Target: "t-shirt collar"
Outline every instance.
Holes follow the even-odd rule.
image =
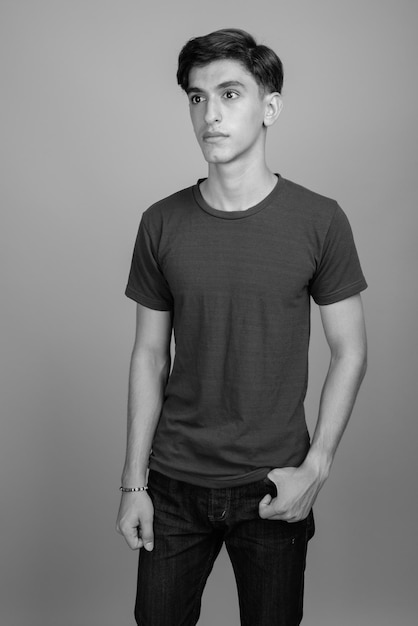
[[[194,198],[200,208],[210,215],[223,219],[243,219],[252,216],[265,208],[279,195],[283,182],[282,177],[276,173],[277,179],[277,183],[273,189],[265,198],[255,205],[245,210],[233,211],[225,211],[213,208],[206,202],[200,190],[200,184],[206,179],[204,178],[199,179],[194,187],[192,187]]]

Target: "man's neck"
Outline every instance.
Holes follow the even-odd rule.
[[[269,169],[265,163],[237,169],[233,164],[209,164],[209,171],[208,178],[201,184],[200,189],[205,201],[213,208],[224,211],[242,211],[246,210],[262,201],[273,189],[277,182],[277,178]]]

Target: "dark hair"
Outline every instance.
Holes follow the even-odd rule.
[[[267,46],[257,44],[253,37],[245,31],[238,29],[222,29],[203,36],[190,39],[181,50],[178,61],[177,82],[185,92],[189,85],[189,72],[194,67],[207,65],[213,61],[225,59],[233,59],[239,61],[254,78],[260,88],[267,92],[277,91],[281,93],[283,82],[283,65],[276,53]]]

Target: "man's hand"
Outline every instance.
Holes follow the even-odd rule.
[[[148,551],[152,551],[154,542],[153,531],[153,519],[154,511],[151,499],[144,490],[143,492],[123,493],[121,500],[116,527],[117,532],[123,535],[130,548],[134,550],[144,547]]]
[[[307,517],[323,484],[324,480],[320,478],[316,469],[305,462],[300,467],[296,468],[291,467],[274,469],[268,474],[268,478],[275,483],[277,490],[277,496],[273,498],[268,494],[259,502],[259,514],[261,518],[291,522],[297,522]]]

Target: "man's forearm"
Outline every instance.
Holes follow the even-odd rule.
[[[367,347],[364,319],[360,295],[358,295],[330,305],[321,307],[321,315],[327,340],[331,353],[331,362],[322,391],[318,418],[310,449],[303,463],[299,467],[275,468],[267,475],[277,486],[277,497],[273,498],[268,494],[260,503],[260,516],[264,518],[294,522],[304,519],[309,513],[319,492],[328,476],[335,453],[348,421],[362,380],[365,375]]]
[[[360,384],[365,372],[365,357],[359,355],[333,357],[322,392],[318,420],[310,449],[301,467],[275,468],[267,475],[277,486],[277,497],[273,498],[268,494],[260,503],[259,512],[262,518],[294,522],[305,518],[311,509],[319,492],[328,476],[332,461],[338,445],[348,421]]]
[[[122,476],[122,485],[127,486],[140,486],[145,484],[149,456],[156,427],[160,416],[165,390],[170,368],[170,359],[168,354],[166,358],[158,357],[150,351],[134,352],[132,355],[129,380],[127,443],[126,458]]]
[[[322,391],[318,418],[310,449],[304,463],[313,464],[323,479],[327,478],[338,445],[346,427],[354,405],[355,400],[366,370],[366,348],[364,351],[338,356],[331,359],[330,367]]]

